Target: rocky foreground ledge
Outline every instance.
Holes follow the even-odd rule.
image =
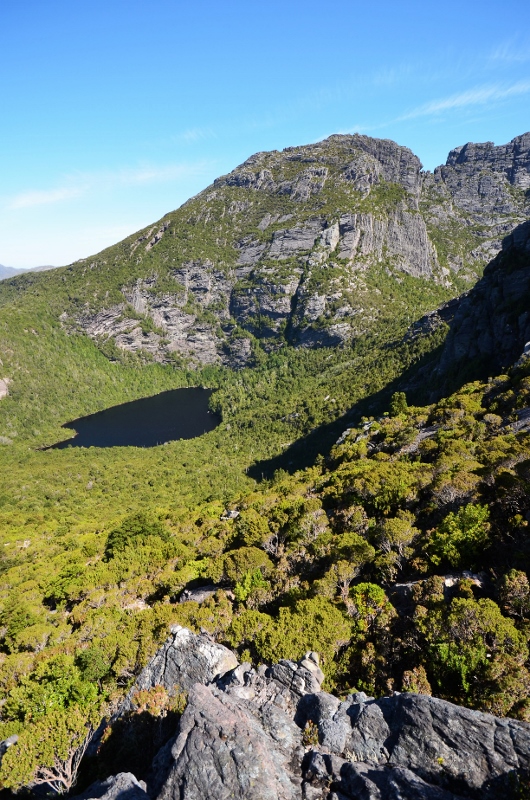
[[[251,800],[446,800],[523,797],[530,766],[530,724],[474,711],[428,696],[406,693],[375,700],[360,692],[342,701],[320,689],[324,676],[316,653],[307,653],[300,662],[285,661],[255,670],[248,663],[238,664],[233,652],[204,636],[175,625],[170,637],[144,670],[122,708],[130,710],[134,691],[162,685],[170,691],[177,685],[188,692],[188,703],[174,736],[157,754],[145,783],[125,772],[90,787],[79,799],[98,798],[105,800],[225,800],[236,798]]]

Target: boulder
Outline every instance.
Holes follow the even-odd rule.
[[[241,703],[222,692],[215,693],[211,688],[196,684],[190,692],[188,706],[181,719],[179,733],[171,751],[174,763],[158,796],[159,800],[223,800],[239,798],[243,800],[287,800],[299,796],[299,777],[292,772],[290,760],[293,754],[290,748],[276,746],[272,738],[252,713]],[[297,744],[300,751],[301,739],[299,731]]]
[[[89,787],[86,791],[71,800],[149,800],[144,781],[138,781],[132,773],[120,773],[105,780],[96,782]]]
[[[350,696],[343,702],[326,693],[304,696],[298,706],[297,721],[300,726],[310,719],[318,728],[320,745],[325,752],[384,771],[391,767],[411,772],[426,782],[466,796],[492,800],[511,790],[515,774],[530,774],[530,725],[515,720],[497,718],[489,714],[464,708],[430,696],[408,693],[398,694],[375,701],[362,693]],[[325,763],[333,781],[344,777],[344,768],[332,760]]]

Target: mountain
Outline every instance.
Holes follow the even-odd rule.
[[[529,318],[530,298],[530,222],[525,222],[514,229],[502,242],[502,249],[486,267],[483,276],[472,289],[416,321],[406,334],[405,340],[413,340],[424,335],[431,335],[434,330],[447,326],[447,333],[442,348],[429,363],[412,377],[404,386],[414,396],[420,395],[425,399],[435,400],[457,389],[466,381],[483,380],[508,368],[521,356],[530,340],[530,322]],[[427,390],[422,395],[420,386]]]
[[[5,266],[0,264],[0,280],[13,277],[16,275],[21,274],[25,272],[25,270]]]
[[[54,269],[54,267],[50,265],[40,266],[32,268],[25,269],[8,267],[0,264],[0,280],[2,280],[13,277],[17,275],[32,271],[44,271]]]
[[[411,295],[423,295],[432,308],[476,282],[487,262],[499,251],[502,238],[530,215],[530,134],[523,134],[505,146],[467,144],[450,152],[446,165],[425,173],[418,158],[408,149],[392,142],[358,135],[333,136],[316,144],[257,154],[161,220],[99,254],[53,274],[52,292],[62,280],[76,289],[76,302],[66,301],[61,311],[64,326],[86,333],[109,351],[139,353],[160,363],[221,364],[237,367],[253,363],[256,342],[267,351],[287,344],[305,348],[340,345],[377,327],[420,310],[421,303]]]
[[[411,151],[392,142],[360,136],[334,136],[318,144],[270,153],[259,153],[161,221],[84,264],[97,272],[106,261],[115,271],[126,265],[130,280],[118,287],[122,301],[111,305],[90,298],[84,311],[71,319],[92,337],[112,339],[120,349],[148,351],[159,361],[178,353],[200,363],[225,363],[237,367],[250,361],[254,336],[268,349],[284,343],[307,347],[338,345],[371,329],[374,322],[407,310],[407,276],[432,283],[453,295],[478,277],[483,267],[500,248],[501,239],[530,214],[530,134],[524,134],[503,147],[467,145],[450,152],[446,166],[423,174],[419,160]],[[137,323],[136,314],[148,318],[157,329],[145,333]]]

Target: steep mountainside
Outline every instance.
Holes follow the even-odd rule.
[[[306,347],[338,345],[398,318],[405,319],[454,295],[477,279],[486,263],[499,250],[501,239],[530,215],[530,134],[524,134],[503,147],[470,144],[452,151],[445,166],[424,174],[419,159],[408,149],[392,142],[358,135],[333,136],[317,144],[258,154],[154,225],[94,257],[52,274],[38,284],[28,277],[15,285],[48,294],[66,329],[86,332],[114,359],[129,351],[160,362],[242,366],[252,362],[257,340],[268,351],[286,343]]]
[[[483,277],[460,303],[445,343],[439,367],[439,374],[457,373],[473,368],[477,378],[495,374],[513,363],[530,340],[530,222],[517,227],[504,241],[502,251],[487,267]]]
[[[529,214],[530,133],[503,147],[469,145],[451,152],[446,167],[439,167],[432,176],[421,172],[421,164],[411,151],[390,141],[358,136],[334,136],[319,144],[256,155],[154,227],[122,245],[122,255],[141,263],[143,276],[121,288],[125,303],[81,313],[76,320],[91,336],[112,337],[121,349],[146,349],[159,359],[174,351],[206,363],[224,362],[236,366],[250,361],[252,335],[274,346],[283,340],[301,346],[337,345],[370,329],[378,318],[407,312],[405,275],[441,284],[455,295],[454,276],[473,281],[500,246],[500,239]],[[144,332],[128,309],[150,318],[158,330]]]

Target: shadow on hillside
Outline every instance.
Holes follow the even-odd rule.
[[[362,416],[378,416],[388,409],[391,396],[396,391],[405,391],[409,405],[423,405],[434,402],[457,391],[466,383],[487,378],[499,373],[519,357],[530,336],[530,324],[526,312],[530,296],[529,260],[530,246],[530,220],[516,227],[503,241],[503,250],[487,265],[483,276],[469,292],[447,303],[438,310],[438,314],[451,329],[443,345],[430,352],[382,389],[352,406],[350,410],[338,419],[313,430],[276,457],[258,462],[249,469],[248,474],[256,480],[269,479],[280,469],[291,473],[312,465],[319,454],[326,455],[345,429],[358,424]],[[487,340],[489,335],[493,344],[489,349],[474,339],[481,338]],[[514,273],[520,273],[522,277],[516,285],[517,292],[514,298]],[[477,319],[486,321],[477,332]],[[499,311],[497,294],[503,300]],[[490,330],[496,323],[500,330]],[[511,335],[505,336],[507,324]]]
[[[406,391],[408,403],[412,405],[420,405],[429,401],[424,386],[420,385],[415,379],[420,371],[425,372],[430,366],[434,367],[443,346],[442,344],[380,390],[354,404],[347,412],[335,420],[317,427],[305,436],[295,441],[283,452],[269,459],[258,461],[250,467],[247,474],[255,480],[270,480],[277,470],[283,470],[291,474],[311,466],[319,455],[327,456],[331,448],[347,428],[357,426],[362,417],[379,416],[388,409],[392,395],[397,391]]]

